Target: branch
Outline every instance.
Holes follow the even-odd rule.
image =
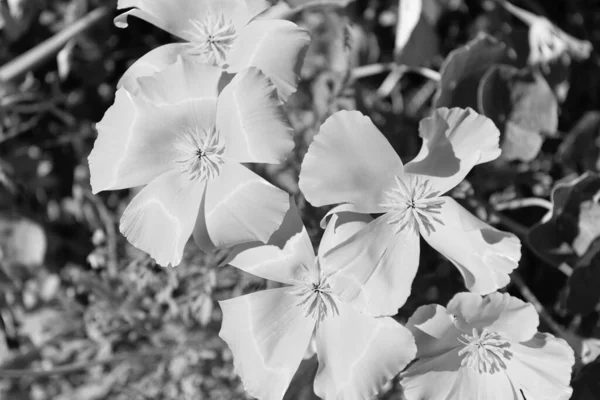
[[[499,211],[509,209],[515,209],[527,207],[539,207],[544,208],[550,212],[553,208],[553,203],[545,199],[539,198],[525,198],[521,199],[510,200],[505,202],[501,202],[494,205],[494,208]]]

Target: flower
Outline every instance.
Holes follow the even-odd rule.
[[[127,22],[128,16],[135,16],[155,25],[185,40],[187,43],[174,43],[158,47],[142,57],[129,68],[119,82],[119,86],[125,86],[132,92],[136,91],[137,77],[148,75],[161,70],[176,60],[178,55],[186,54],[197,57],[199,60],[223,67],[230,73],[235,73],[252,66],[259,68],[270,78],[277,88],[280,98],[284,101],[296,90],[299,71],[310,40],[309,34],[290,21],[282,20],[260,20],[254,18],[270,6],[266,0],[118,0],[118,9],[134,7],[115,18],[115,25],[123,28],[128,26]]]
[[[371,399],[387,381],[400,372],[414,357],[416,350],[414,339],[407,329],[389,317],[374,318],[361,313],[341,299],[329,283],[329,275],[335,266],[323,264],[321,253],[353,233],[353,223],[336,230],[337,222],[346,217],[343,213],[332,218],[326,230],[317,257],[296,209],[292,204],[280,230],[272,236],[280,241],[284,233],[287,239],[278,243],[249,248],[237,254],[229,263],[234,266],[257,276],[283,283],[283,287],[266,290],[219,302],[224,313],[220,335],[227,343],[233,353],[235,370],[241,377],[247,391],[253,396],[263,400],[282,399],[313,337],[319,362],[319,366],[314,384],[314,392],[323,399]]]
[[[574,358],[573,351],[565,341],[549,334],[537,332],[539,317],[533,306],[505,293],[492,293],[485,297],[471,293],[458,293],[449,303],[447,308],[437,305],[429,305],[418,308],[406,325],[414,335],[418,347],[417,360],[400,376],[407,400],[476,400],[480,399],[517,400],[568,400],[572,391],[569,385]]]
[[[267,77],[257,68],[249,68],[239,73],[232,79],[218,67],[202,64],[180,56],[175,63],[155,75],[137,79],[140,91],[134,95],[124,88],[117,90],[115,102],[97,125],[98,137],[89,158],[92,189],[94,193],[146,185],[126,208],[121,219],[120,230],[133,245],[147,252],[161,265],[179,265],[184,247],[191,234],[202,250],[207,251],[256,240],[266,242],[280,224],[289,206],[286,193],[270,184],[239,163],[278,163],[284,160],[293,147],[293,131],[287,122],[274,87]]]
[[[330,278],[331,286],[361,311],[374,315],[392,315],[406,302],[418,266],[419,256],[419,233],[433,247],[443,254],[459,269],[469,290],[482,294],[493,292],[509,282],[509,274],[517,265],[520,258],[520,242],[513,234],[501,232],[478,219],[449,197],[442,195],[458,184],[475,165],[493,160],[499,156],[499,133],[491,121],[470,109],[442,108],[421,122],[419,131],[424,143],[416,158],[404,166],[395,151],[369,119],[358,112],[341,111],[330,117],[323,125],[309,148],[302,165],[299,185],[307,200],[315,206],[345,203],[331,210],[330,214],[342,211],[361,213],[384,214],[367,224],[355,235],[326,254],[323,258],[333,265],[346,265]]]

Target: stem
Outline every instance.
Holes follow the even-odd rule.
[[[535,14],[514,5],[508,1],[504,0],[499,2],[502,7],[514,16],[521,20],[524,23],[529,26],[530,26],[540,18],[540,17]]]
[[[69,41],[95,25],[109,15],[113,11],[112,7],[105,6],[93,10],[84,17],[38,45],[15,59],[5,64],[0,67],[0,83],[14,79],[30,71],[42,63],[47,59],[53,56]]]
[[[553,208],[553,204],[549,201],[545,199],[539,198],[525,198],[523,199],[517,199],[499,203],[493,206],[498,211],[509,209],[515,209],[527,207],[539,207],[544,208],[550,212]]]
[[[285,9],[267,14],[269,19],[285,19],[289,20],[294,18],[298,14],[302,12],[314,9],[321,8],[329,7],[336,8],[343,8],[347,7],[351,3],[356,0],[348,0],[344,1],[338,0],[313,0],[296,7],[292,9]]]

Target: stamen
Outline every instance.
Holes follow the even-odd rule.
[[[326,278],[321,273],[317,280],[301,285],[297,286],[293,293],[299,296],[301,299],[298,304],[301,307],[305,309],[305,316],[311,316],[316,319],[318,324],[321,322],[327,317],[338,315],[339,311],[336,302],[336,298]]]
[[[420,228],[426,229],[427,235],[435,231],[434,222],[444,225],[442,220],[437,217],[440,213],[444,200],[439,198],[441,192],[435,191],[429,181],[417,175],[405,174],[403,178],[395,177],[397,186],[384,194],[384,203],[380,204],[381,207],[385,208],[390,216],[389,224],[397,224],[396,232],[400,232],[406,228],[413,230],[418,234]]]
[[[186,174],[190,181],[197,180],[209,180],[219,175],[221,168],[225,161],[224,156],[225,148],[224,144],[219,143],[219,135],[215,128],[208,131],[204,130],[192,129],[183,131],[176,142],[175,146],[181,156],[175,161],[180,164],[180,169],[182,173]]]
[[[479,334],[476,328],[473,328],[472,335],[464,334],[457,340],[466,346],[458,352],[459,356],[464,356],[461,362],[461,366],[466,366],[479,373],[488,373],[492,374],[498,372],[507,368],[507,361],[511,360],[513,353],[509,350],[510,342],[497,333],[488,331],[486,328]]]
[[[191,20],[193,29],[185,32],[193,39],[191,41],[192,47],[189,52],[191,55],[204,56],[209,63],[220,66],[225,64],[228,52],[232,47],[237,37],[236,31],[232,21],[226,21],[222,13],[216,16],[212,14],[208,14],[202,21],[195,20]]]

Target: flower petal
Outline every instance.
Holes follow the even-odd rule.
[[[461,345],[458,339],[461,333],[454,324],[452,317],[445,308],[439,305],[431,304],[418,308],[409,319],[406,326],[414,336],[418,351],[417,356],[418,358],[438,356]]]
[[[233,45],[227,56],[228,72],[238,72],[247,67],[258,67],[270,78],[277,88],[280,98],[285,102],[291,94],[295,92],[299,81],[300,72],[306,52],[310,43],[310,36],[306,30],[300,28],[292,22],[284,20],[253,20],[241,32],[238,39]]]
[[[178,133],[185,129],[214,125],[215,101],[198,101],[188,102],[184,105],[155,105],[139,97],[133,96],[124,89],[118,89],[115,102],[108,110],[101,121],[95,126],[99,133],[89,158],[92,191],[96,193],[103,190],[112,190],[144,185],[176,165],[177,152],[174,142]]]
[[[288,194],[239,164],[229,161],[223,165],[219,177],[209,182],[207,186],[206,197],[201,213],[205,213],[206,231],[198,223],[194,231],[194,238],[203,251],[211,250],[204,247],[208,239],[217,248],[224,248],[243,243],[258,241],[266,243],[270,237],[280,226],[289,207]]]
[[[500,133],[491,120],[469,108],[465,109],[457,108],[440,108],[435,110],[433,116],[422,120],[419,129],[420,135],[423,139],[423,145],[418,155],[404,167],[406,172],[423,175],[431,182],[433,187],[443,194],[460,183],[475,165],[496,159],[500,155],[499,142]]]
[[[181,262],[184,247],[192,233],[205,186],[201,181],[189,182],[176,168],[163,174],[151,182],[137,194],[125,210],[121,219],[120,230],[132,245],[148,253],[159,265],[166,266],[170,265],[175,266]]]
[[[195,58],[179,55],[174,62],[163,69],[161,71],[150,76],[142,76],[137,79],[137,84],[142,95],[146,98],[157,104],[174,104],[192,100],[208,99],[215,101],[219,94],[219,87],[224,84],[223,80],[227,79],[223,74],[222,70],[218,67],[199,62]]]
[[[294,146],[293,131],[287,120],[282,104],[271,81],[258,69],[253,67],[244,70],[236,75],[231,82],[225,88],[219,98],[217,110],[217,126],[227,146],[226,153],[227,157],[239,162],[279,163],[285,160]]]
[[[236,246],[235,252],[238,247],[246,247],[232,257],[228,263],[244,271],[263,278],[292,285],[303,282],[316,271],[314,267],[315,256],[311,241],[305,228],[302,223],[298,210],[294,202],[290,199],[290,206],[280,227],[271,237],[266,245],[256,242],[245,245]]]
[[[523,342],[529,340],[536,334],[539,323],[539,317],[533,305],[524,302],[517,298],[505,293],[494,292],[484,297],[473,293],[464,292],[456,294],[449,303],[447,308],[450,313],[456,317],[455,326],[466,333],[471,333],[473,328],[481,330],[487,327],[490,331],[500,333],[514,342]]]
[[[117,84],[117,88],[125,87],[131,94],[138,94],[139,88],[137,78],[145,76],[150,76],[165,69],[168,66],[174,63],[180,55],[185,53],[190,46],[188,43],[171,43],[156,48],[143,55],[128,68],[120,79]]]
[[[328,273],[334,272],[329,279],[333,291],[345,301],[352,303],[356,309],[367,314],[376,316],[385,315],[395,315],[398,309],[404,304],[410,293],[413,280],[417,270],[419,258],[419,236],[412,230],[406,230],[396,233],[393,226],[389,224],[387,215],[383,215],[370,223],[358,233],[325,254],[322,260],[323,269]]]
[[[347,304],[339,304],[339,315],[331,316],[318,325],[316,332],[317,353],[319,361],[319,367],[314,383],[315,394],[324,399],[360,400],[373,398],[387,382],[402,370],[414,358],[416,351],[414,339],[408,330],[389,317],[375,318],[362,314]]]
[[[504,400],[523,400],[515,391],[507,375],[503,373],[487,374],[481,374],[467,367],[460,367],[461,360],[457,349],[446,352],[442,356],[419,359],[411,365],[402,375],[401,383],[404,389],[403,393],[407,400]]]
[[[290,291],[294,288],[287,287],[263,291],[220,302],[223,313],[223,320],[220,335],[230,348],[233,354],[235,371],[241,378],[247,391],[253,396],[265,400],[281,400],[308,347],[315,325],[315,320],[305,316],[302,308],[297,305],[299,298]]]
[[[517,389],[522,391],[527,400],[568,400],[571,396],[572,390],[569,386],[571,378],[571,371],[575,360],[572,348],[564,340],[556,338],[549,334],[538,333],[528,342],[512,345],[513,357],[506,372]]]
[[[323,257],[327,252],[357,233],[374,219],[370,215],[366,214],[342,211],[342,212],[332,214],[326,228],[319,245],[318,253],[319,257]]]
[[[269,3],[265,0],[180,0],[174,1],[152,0],[119,0],[117,9],[134,8],[116,17],[114,22],[117,27],[124,28],[128,26],[127,18],[131,15],[146,21],[166,31],[189,41],[195,37],[188,32],[196,30],[191,21],[201,21],[208,15],[223,15],[227,21],[231,19],[238,33],[253,18],[269,7]]]
[[[438,217],[444,224],[434,223],[435,230],[428,232],[421,228],[421,234],[428,243],[451,261],[459,270],[465,280],[466,287],[471,291],[481,294],[487,294],[507,285],[510,280],[509,274],[517,267],[520,259],[520,241],[514,234],[497,230],[477,218],[451,198],[443,196],[444,202],[441,207]]]
[[[347,202],[355,204],[357,210],[366,213],[378,213],[384,210],[379,206],[383,201],[383,193],[394,184],[396,174],[402,173],[403,169],[401,160],[383,135],[367,117],[356,111],[339,111],[327,119],[311,144],[302,164],[299,185],[307,200],[314,206],[320,206]]]

